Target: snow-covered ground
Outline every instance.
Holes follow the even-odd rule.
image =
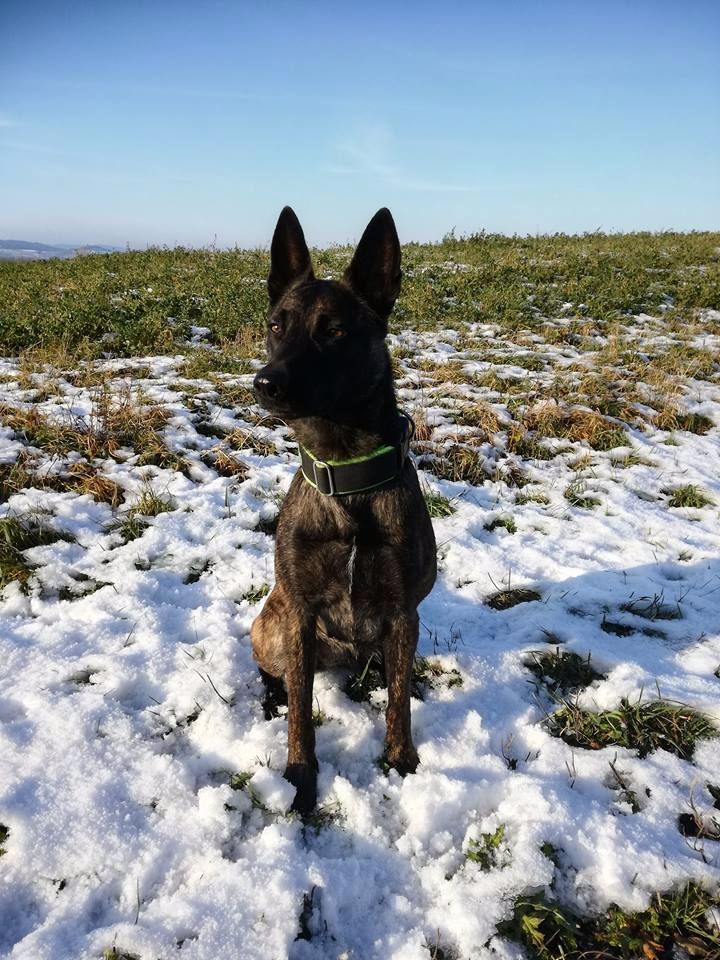
[[[425,467],[420,473],[428,491],[448,497],[455,512],[435,521],[440,561],[439,582],[421,609],[420,652],[445,669],[411,706],[421,766],[406,779],[378,767],[384,734],[383,690],[358,703],[343,693],[343,675],[321,673],[316,680],[320,815],[310,826],[287,814],[293,792],[281,777],[286,754],[286,719],[264,720],[248,630],[273,579],[272,519],[298,465],[288,428],[262,421],[258,407],[229,405],[217,385],[248,387],[252,375],[186,381],[180,356],[98,363],[117,372],[110,389],[168,412],[160,436],[186,463],[186,471],[140,464],[127,447],[94,465],[126,495],[118,510],[85,494],[32,487],[0,503],[0,517],[36,518],[71,538],[32,548],[25,557],[35,567],[26,591],[12,581],[0,596],[0,822],[9,830],[0,862],[0,955],[19,960],[99,959],[108,948],[149,960],[392,958],[519,956],[520,948],[495,933],[517,896],[554,886],[566,902],[588,913],[615,903],[628,910],[644,909],[651,894],[695,879],[710,886],[720,883],[720,842],[681,836],[677,817],[692,810],[713,814],[707,784],[720,782],[720,739],[701,741],[691,762],[660,750],[640,759],[634,749],[574,750],[542,723],[555,706],[525,666],[530,651],[563,648],[587,656],[605,677],[578,693],[580,706],[611,709],[624,697],[683,701],[720,721],[720,430],[705,434],[628,429],[635,460],[623,467],[623,450],[599,452],[574,442],[556,459],[522,463],[529,485],[520,490],[504,481],[505,442],[456,425],[452,415],[460,400],[484,396],[502,424],[512,413],[503,398],[475,385],[430,380],[419,361],[459,361],[471,375],[489,370],[529,379],[540,392],[562,366],[583,359],[579,350],[542,345],[554,370],[534,372],[512,363],[514,347],[493,329],[475,328],[460,342],[457,331],[404,332],[390,338],[401,367],[399,399],[410,412],[422,409],[432,437],[417,449],[425,458],[452,444],[476,442],[482,460],[500,467],[482,486],[440,479]],[[100,388],[76,386],[55,371],[24,374],[12,360],[0,361],[0,402],[20,410],[32,407],[57,422],[89,424]],[[27,455],[39,473],[61,473],[74,458],[32,448],[18,430],[0,425],[0,465]],[[244,476],[220,476],[203,454],[228,444],[221,433],[249,429],[249,443],[235,454],[250,468]],[[148,490],[171,502],[128,542],[113,524]],[[720,423],[720,383],[690,381],[681,402]],[[465,856],[473,841],[504,826],[502,844],[491,870]],[[691,483],[715,501],[702,509],[669,507],[666,490]],[[541,598],[498,611],[485,603],[498,589],[530,586]],[[572,482],[601,503],[592,510],[573,505],[564,494]],[[620,793],[611,761],[639,800],[637,813]],[[489,362],[471,344],[507,348],[508,359]],[[671,618],[648,619],[648,608],[674,611]],[[511,516],[517,532],[489,525]],[[622,625],[622,637],[602,629],[609,622]],[[543,493],[546,503],[521,496]]]

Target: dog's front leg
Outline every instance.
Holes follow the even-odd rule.
[[[413,661],[418,638],[419,622],[417,613],[400,617],[388,626],[384,646],[388,694],[388,702],[386,716],[385,760],[402,775],[414,772],[419,762],[418,756],[412,740],[411,729],[410,697]]]
[[[312,698],[316,651],[316,634],[314,624],[308,619],[298,620],[290,628],[286,643],[287,662],[285,675],[288,697],[288,762],[284,777],[296,787],[296,796],[291,808],[303,815],[309,814],[315,806],[317,794],[317,762],[315,754],[315,737],[312,714]]]

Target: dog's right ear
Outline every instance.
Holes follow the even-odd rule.
[[[286,205],[280,215],[274,233],[271,246],[271,265],[267,285],[270,302],[273,307],[290,286],[300,281],[311,280],[314,276],[310,256],[300,222],[292,209]]]

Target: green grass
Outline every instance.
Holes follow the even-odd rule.
[[[536,503],[542,505],[547,505],[550,503],[550,499],[546,494],[541,492],[523,491],[515,495],[515,503],[518,505],[524,505],[530,503]]]
[[[512,916],[498,927],[501,934],[523,944],[531,958],[547,960],[659,960],[680,955],[716,960],[720,957],[720,935],[708,925],[707,912],[720,904],[720,898],[692,881],[683,889],[654,895],[646,911],[630,913],[613,906],[597,917],[581,917],[545,893],[519,897],[514,903]]]
[[[584,688],[592,683],[606,677],[592,666],[590,656],[582,657],[571,651],[564,651],[558,647],[553,651],[531,651],[528,657],[523,661],[524,665],[535,677],[537,682],[547,689],[552,694],[560,693],[564,694]]]
[[[636,749],[641,758],[658,749],[664,749],[686,760],[691,760],[697,740],[718,737],[720,731],[708,717],[684,705],[661,700],[643,702],[639,699],[633,703],[624,698],[616,709],[598,712],[581,709],[575,702],[565,701],[561,708],[549,716],[545,722],[550,733],[561,738],[573,747],[595,750],[610,746]]]
[[[270,591],[270,587],[266,582],[257,587],[253,586],[242,594],[242,600],[244,600],[251,604],[255,604],[268,595]]]
[[[602,504],[598,498],[586,493],[586,485],[583,480],[579,480],[572,483],[565,489],[564,494],[565,499],[573,506],[584,509],[591,509]]]
[[[451,325],[468,321],[497,322],[510,329],[537,329],[545,317],[559,316],[565,302],[574,303],[572,322],[553,329],[560,343],[585,342],[590,317],[600,330],[631,312],[659,312],[669,295],[676,306],[665,315],[720,305],[720,265],[714,251],[720,244],[720,233],[601,234],[512,237],[481,233],[462,239],[450,235],[435,245],[407,244],[402,251],[406,274],[394,321],[400,326]],[[108,333],[116,353],[166,352],[188,336],[190,324],[208,326],[213,343],[231,343],[248,328],[260,329],[266,314],[267,250],[190,250],[180,248],[107,254],[27,263],[0,262],[0,349],[11,354],[29,346],[81,345],[90,357],[109,347],[99,339]],[[350,258],[349,248],[313,251],[317,275],[339,277]],[[709,377],[714,368],[705,357],[686,357],[688,372]],[[447,261],[467,263],[468,271],[448,270]],[[533,357],[523,363],[535,369],[537,362]]]
[[[120,534],[124,543],[128,543],[140,538],[148,528],[147,517],[155,517],[162,513],[172,511],[176,507],[171,498],[162,496],[148,486],[142,492],[130,508],[126,515],[111,525],[109,529]],[[194,582],[191,574],[185,583]]]
[[[164,512],[168,512],[174,510],[174,504],[171,498],[162,496],[148,486],[143,491],[140,496],[130,509],[129,514],[130,517],[154,517]]]
[[[688,484],[670,490],[662,491],[669,496],[668,506],[672,508],[695,508],[699,509],[712,504],[712,500],[698,487],[692,484]]]
[[[372,692],[383,687],[385,682],[382,670],[382,664],[379,655],[373,654],[368,659],[361,669],[350,673],[343,688],[347,696],[355,702],[369,702]]]
[[[450,688],[463,686],[463,677],[456,668],[446,668],[437,660],[421,656],[416,656],[413,666],[413,680],[416,685],[420,684],[431,689],[442,685]]]
[[[136,515],[128,516],[112,525],[110,529],[119,533],[122,537],[123,543],[129,543],[141,537],[147,528],[149,528],[149,524]]]
[[[517,531],[517,526],[515,520],[510,516],[502,516],[496,517],[483,525],[485,530],[492,532],[498,529],[504,529],[509,533],[514,535]]]
[[[25,587],[32,573],[32,566],[24,555],[24,551],[34,547],[46,545],[62,540],[71,540],[69,535],[51,530],[41,524],[37,518],[9,516],[0,519],[0,590],[14,580]]]
[[[264,813],[270,813],[267,807],[261,799],[255,792],[250,784],[253,773],[248,771],[241,771],[231,775],[229,779],[229,784],[232,790],[244,792],[250,800],[253,808],[259,810]]]
[[[423,491],[424,499],[431,518],[446,518],[452,515],[455,511],[452,501],[448,498],[427,489]]]

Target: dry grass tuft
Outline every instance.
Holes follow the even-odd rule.
[[[455,422],[460,425],[472,427],[481,429],[486,437],[490,438],[500,430],[500,423],[496,414],[489,404],[481,400],[472,400],[474,401],[463,404],[455,415]]]
[[[529,409],[522,418],[522,425],[528,430],[534,431],[541,436],[563,439],[573,442],[583,442],[597,450],[607,450],[629,445],[629,439],[622,428],[595,411],[566,407],[556,402],[539,404]]]
[[[413,439],[421,443],[430,441],[433,434],[433,428],[428,421],[426,411],[420,407],[416,407],[410,412],[415,428],[414,437]]]
[[[27,452],[23,451],[14,463],[0,465],[0,503],[5,502],[12,496],[28,489],[50,490],[61,493],[72,492],[91,496],[96,500],[110,504],[114,508],[123,500],[123,493],[118,484],[99,473],[95,466],[85,461],[74,462],[68,466],[53,470],[41,469],[36,466]]]
[[[247,478],[249,471],[248,465],[243,461],[233,456],[221,447],[219,446],[210,449],[203,459],[205,463],[215,469],[221,476],[228,477],[235,477],[242,481]]]
[[[486,480],[486,475],[482,461],[477,452],[469,448],[458,445],[454,445],[448,448],[442,455],[435,458],[430,465],[431,471],[441,479],[457,482],[465,482],[477,486],[481,485]]]
[[[258,435],[249,430],[239,428],[233,431],[227,435],[226,440],[228,444],[237,449],[241,449],[251,450],[263,457],[277,455],[277,448],[273,442]]]
[[[667,405],[652,418],[651,423],[659,429],[667,431],[685,431],[700,435],[706,435],[715,425],[710,417],[693,412],[682,411],[677,407]]]

